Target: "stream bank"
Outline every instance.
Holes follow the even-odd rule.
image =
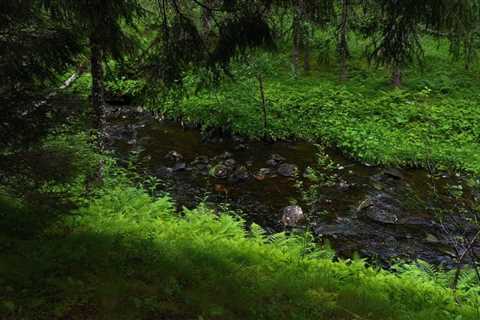
[[[184,206],[191,208],[202,202],[218,208],[227,207],[240,213],[248,223],[255,222],[271,233],[283,230],[282,217],[286,207],[296,205],[301,207],[305,216],[303,227],[312,231],[319,241],[329,241],[340,257],[350,257],[355,253],[387,265],[398,259],[422,259],[434,264],[453,268],[459,245],[455,239],[470,239],[478,230],[476,207],[480,194],[472,184],[472,178],[458,173],[431,173],[424,170],[388,168],[366,165],[345,157],[335,149],[324,149],[308,142],[280,142],[269,144],[219,134],[213,131],[206,134],[195,128],[186,128],[175,122],[158,119],[138,108],[122,107],[109,107],[108,114],[109,127],[107,133],[110,147],[125,164],[132,158],[141,174],[157,177],[160,182],[157,192],[169,192],[180,208]],[[471,251],[480,256],[480,242]]]

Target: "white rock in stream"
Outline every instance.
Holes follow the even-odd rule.
[[[300,225],[304,223],[305,221],[305,216],[301,207],[296,205],[292,205],[294,206],[289,206],[285,207],[282,211],[283,215],[281,220],[284,226],[287,227],[295,227]]]

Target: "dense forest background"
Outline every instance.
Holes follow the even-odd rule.
[[[480,319],[479,227],[480,119],[479,100],[480,0],[219,0],[9,0],[0,2],[0,319],[433,319]],[[319,190],[342,184],[336,172],[344,169],[323,153],[326,147],[366,167],[417,168],[427,177],[448,176],[463,182],[439,187],[449,191],[448,215],[462,218],[462,225],[438,224],[446,239],[427,234],[427,241],[441,247],[451,256],[448,265],[399,260],[378,264],[369,256],[339,256],[307,231],[269,232],[227,208],[215,211],[203,202],[194,208],[178,208],[172,196],[158,191],[163,179],[140,173],[134,156],[119,160],[112,150],[112,124],[109,120],[115,112],[130,120],[147,113],[156,119],[170,119],[187,128],[198,128],[209,140],[231,137],[238,148],[247,148],[250,141],[270,145],[280,141],[307,141],[318,144],[318,172],[311,168],[302,176]],[[303,193],[306,202],[318,204],[322,193],[311,188]],[[218,178],[230,168],[223,164],[210,167],[206,174]],[[179,153],[169,153],[179,171],[186,170]],[[228,197],[228,190],[221,184],[215,184],[215,191]],[[427,198],[437,198],[436,188],[423,190]],[[404,179],[394,168],[387,173],[393,179]],[[262,182],[271,172],[264,171],[254,179]],[[234,174],[248,178],[243,167]],[[357,211],[374,205],[362,202]],[[297,180],[296,187],[307,188]],[[285,161],[274,157],[270,161]]]

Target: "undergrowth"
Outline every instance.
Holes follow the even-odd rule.
[[[36,233],[16,233],[7,228],[9,224],[0,224],[0,319],[339,319],[478,319],[480,315],[480,288],[475,277],[466,272],[456,292],[448,288],[452,274],[436,270],[424,263],[398,265],[394,273],[370,266],[360,259],[333,262],[330,250],[315,245],[309,235],[288,236],[283,233],[269,236],[256,224],[246,228],[244,221],[231,213],[216,214],[204,206],[176,213],[169,197],[153,198],[141,187],[133,184],[128,172],[115,167],[113,162],[106,161],[103,184],[88,192],[79,187],[70,189],[73,194],[68,194],[77,207],[57,215],[47,224],[37,225]],[[86,154],[80,159],[73,157],[76,169],[70,183],[77,184],[77,177],[82,180],[99,159],[83,136],[68,137],[61,135],[59,139],[49,138],[45,144],[58,151],[74,149]],[[28,205],[25,199],[12,196],[2,187],[0,201],[0,222],[11,221],[20,213],[28,218],[13,223],[20,228],[28,226],[35,217],[36,208]],[[52,181],[48,189],[55,189],[56,182]]]
[[[343,83],[339,82],[334,58],[330,63],[314,63],[311,73],[296,77],[290,72],[288,54],[279,53],[269,54],[253,54],[247,62],[240,61],[232,66],[233,79],[224,78],[218,87],[201,88],[205,81],[205,75],[189,75],[185,76],[186,94],[180,99],[176,96],[163,102],[155,100],[149,104],[151,108],[163,113],[168,117],[199,124],[205,128],[220,127],[241,135],[257,138],[269,137],[275,140],[294,138],[318,141],[337,147],[345,153],[364,162],[386,165],[408,166],[463,170],[480,174],[480,129],[478,125],[480,117],[477,70],[465,71],[461,63],[452,61],[446,44],[425,39],[426,57],[423,67],[413,66],[405,72],[403,89],[392,89],[387,78],[388,71],[368,66],[359,51],[361,46],[354,47],[355,58],[350,62],[350,79]],[[264,74],[267,105],[267,128],[263,124],[259,87],[257,77],[259,72]]]
[[[125,96],[127,100],[145,104],[152,110],[160,112],[169,118],[200,125],[203,129],[220,128],[255,139],[302,139],[319,142],[336,147],[348,155],[363,162],[381,165],[408,166],[442,170],[461,170],[476,174],[480,173],[480,120],[478,84],[479,79],[478,64],[466,71],[462,62],[452,60],[447,41],[424,37],[425,61],[421,64],[414,64],[404,71],[402,89],[392,89],[388,77],[389,71],[368,64],[363,51],[365,41],[352,34],[351,44],[352,57],[349,62],[349,79],[343,83],[338,80],[338,70],[334,47],[315,48],[312,53],[312,70],[308,73],[297,74],[292,72],[289,47],[283,47],[275,53],[256,52],[233,62],[229,72],[233,77],[225,76],[212,85],[212,75],[209,71],[185,74],[183,87],[176,87],[168,93],[157,88],[147,88],[147,82],[128,78],[115,63],[110,62],[106,79],[106,88],[112,96]],[[70,92],[88,95],[90,88],[90,75],[86,74],[69,88]],[[258,80],[259,76],[263,77],[268,127],[264,128],[262,103]],[[329,43],[330,35],[319,33],[317,43]]]
[[[51,226],[44,232],[41,241],[20,243],[13,251],[8,248],[2,252],[2,309],[12,319],[84,319],[88,318],[147,319],[155,315],[167,315],[172,318],[189,319],[451,319],[479,319],[479,288],[474,286],[457,292],[456,299],[451,290],[425,275],[418,281],[424,272],[412,267],[402,274],[394,274],[367,266],[360,260],[332,262],[329,254],[316,248],[307,237],[289,237],[281,233],[267,239],[260,227],[253,225],[249,234],[245,232],[243,221],[228,214],[217,216],[204,207],[184,211],[182,215],[175,213],[170,198],[153,199],[138,188],[115,187],[60,223]]]

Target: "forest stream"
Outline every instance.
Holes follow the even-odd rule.
[[[141,174],[158,177],[158,193],[168,192],[180,207],[192,208],[202,202],[215,208],[226,207],[237,212],[249,223],[255,222],[271,233],[284,230],[285,221],[284,214],[301,208],[305,221],[296,227],[310,230],[319,242],[328,241],[340,257],[350,257],[355,253],[386,265],[400,259],[410,260],[419,259],[452,268],[459,249],[458,238],[467,239],[479,231],[473,222],[476,217],[475,206],[480,196],[467,176],[457,173],[430,173],[426,170],[409,168],[401,169],[380,167],[361,163],[346,157],[335,149],[324,149],[309,142],[285,142],[267,143],[251,141],[214,132],[202,132],[195,128],[186,128],[175,122],[159,119],[136,108],[112,107],[108,111],[107,139],[110,147],[123,162],[133,161]],[[472,250],[480,255],[480,246]],[[312,168],[317,177],[312,179]]]

